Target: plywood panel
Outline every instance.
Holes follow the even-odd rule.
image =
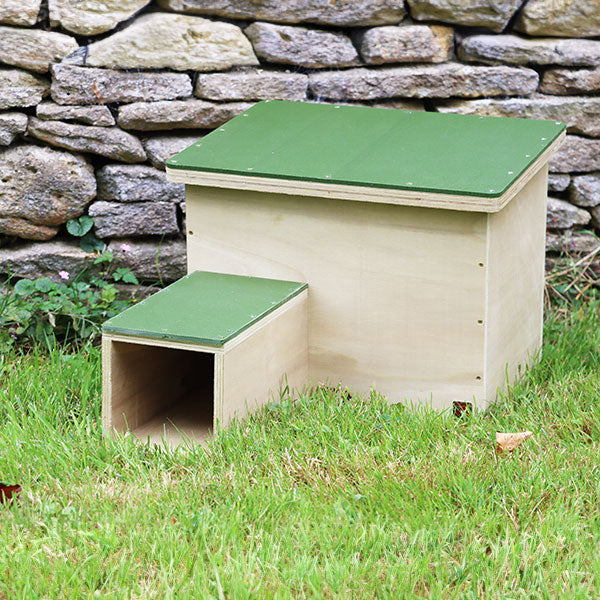
[[[233,417],[243,418],[250,411],[272,399],[279,400],[279,392],[287,385],[291,392],[303,389],[307,382],[308,372],[308,336],[307,291],[304,291],[272,315],[263,319],[259,326],[226,346],[223,358],[223,374],[221,402],[214,407],[221,426],[226,427]]]
[[[541,346],[542,335],[544,272],[547,182],[547,165],[530,181],[502,212],[488,216],[488,242],[486,268],[488,279],[486,359],[485,385],[487,402],[494,400],[498,388],[504,389],[507,381],[513,382],[518,374],[519,365],[526,366]]]
[[[326,199],[188,186],[188,268],[309,282],[309,379],[335,384],[339,381],[362,393],[374,386],[394,403],[407,398],[440,406],[483,396],[485,281],[485,270],[479,265],[485,261],[487,215],[481,214]]]

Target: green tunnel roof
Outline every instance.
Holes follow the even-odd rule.
[[[102,331],[130,336],[179,341],[220,347],[298,294],[308,286],[304,283],[200,271],[195,271],[104,323]]]

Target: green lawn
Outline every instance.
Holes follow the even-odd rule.
[[[600,590],[600,303],[583,310],[547,324],[543,359],[508,396],[485,413],[466,418],[388,406],[378,398],[346,398],[344,393],[321,391],[294,400],[284,399],[250,420],[219,434],[207,449],[169,452],[151,449],[129,439],[106,441],[100,433],[100,352],[9,355],[0,359],[0,481],[22,484],[24,493],[12,507],[0,507],[0,599],[62,598],[445,598],[599,598]],[[495,456],[494,432],[531,429],[535,436],[507,457]]]

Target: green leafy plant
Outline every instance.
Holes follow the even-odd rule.
[[[81,216],[81,217],[69,220],[66,225],[67,231],[72,235],[78,237],[82,237],[88,233],[92,228],[94,223],[92,218],[86,215]]]
[[[93,218],[87,215],[83,215],[80,217],[69,220],[66,224],[66,228],[69,234],[80,239],[80,247],[87,252],[101,252],[104,250],[105,246],[104,242],[96,237],[93,232],[92,229],[94,223]]]
[[[87,232],[87,233],[80,238],[80,247],[86,252],[100,252],[104,250],[105,246],[104,242],[96,237],[91,230]]]
[[[66,271],[58,271],[59,282],[46,276],[34,280],[21,279],[12,284],[10,277],[0,289],[0,345],[31,345],[35,342],[42,342],[49,346],[59,341],[82,346],[99,338],[102,322],[128,307],[134,301],[120,299],[115,283],[120,282],[138,285],[138,280],[129,269],[115,266],[113,253],[103,252],[90,259],[90,263],[74,278]]]

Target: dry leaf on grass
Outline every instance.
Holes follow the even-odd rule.
[[[512,451],[533,435],[532,431],[523,431],[525,432],[508,433],[496,432],[496,452],[499,454],[507,453]]]
[[[467,402],[453,401],[453,414],[456,418],[467,417],[472,415],[473,411],[473,406],[471,402]]]
[[[17,497],[18,497],[21,491],[21,485],[8,485],[0,482],[0,504],[5,503],[10,503]]]

